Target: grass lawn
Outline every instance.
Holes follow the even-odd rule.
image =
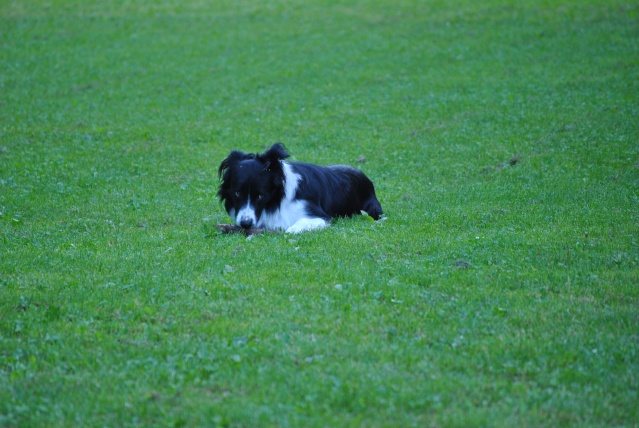
[[[304,426],[638,426],[639,417],[639,3],[627,0],[347,1],[291,0],[151,1],[8,0],[0,3],[0,426]],[[374,182],[387,218],[377,223],[362,217],[338,220],[326,230],[298,235],[221,236],[214,224],[230,221],[216,198],[218,165],[231,149],[260,152],[278,140],[284,143],[295,159],[323,164],[347,163],[362,169]]]

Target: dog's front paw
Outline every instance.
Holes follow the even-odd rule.
[[[328,223],[324,220],[320,218],[302,218],[295,223],[286,230],[287,233],[292,233],[294,234],[312,230],[321,229],[327,227]]]

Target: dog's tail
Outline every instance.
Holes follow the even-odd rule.
[[[379,220],[379,219],[382,214],[382,209],[381,205],[374,194],[373,194],[364,202],[363,206],[363,210],[371,217],[375,220]]]

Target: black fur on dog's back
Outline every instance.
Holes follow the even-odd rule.
[[[373,183],[364,173],[352,167],[344,165],[318,166],[313,164],[297,162],[290,162],[293,171],[302,177],[297,190],[296,198],[315,202],[322,211],[314,214],[321,217],[349,217],[353,215],[360,214],[362,210],[367,212],[373,219],[378,220],[383,211],[376,197]]]

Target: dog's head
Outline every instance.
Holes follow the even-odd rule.
[[[247,229],[256,226],[262,214],[265,209],[276,209],[284,196],[284,185],[285,177],[281,161],[289,156],[281,142],[275,144],[262,154],[250,154],[235,150],[231,152],[227,158],[223,160],[217,172],[221,182],[217,195],[224,204],[226,210],[230,217],[234,219],[237,225]]]

